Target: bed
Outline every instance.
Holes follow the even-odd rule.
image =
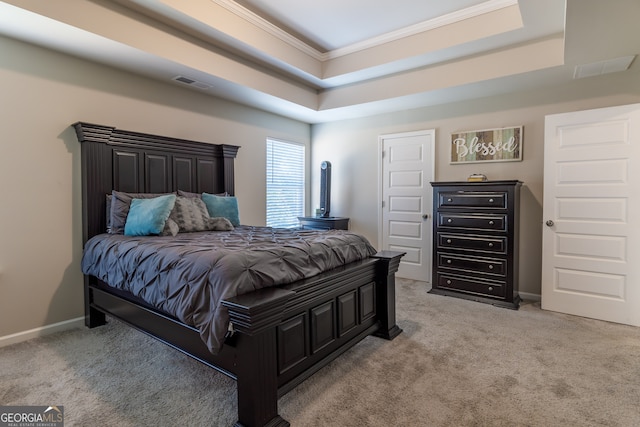
[[[177,311],[151,301],[136,289],[136,277],[128,287],[116,286],[116,277],[99,273],[85,274],[85,324],[91,328],[106,324],[107,317],[117,319],[156,338],[172,347],[233,378],[237,381],[238,426],[288,426],[288,422],[278,415],[277,399],[292,389],[367,336],[372,335],[390,340],[400,333],[395,314],[395,275],[403,253],[387,251],[374,252],[357,242],[349,240],[345,245],[358,248],[360,255],[352,257],[341,252],[339,264],[332,261],[318,266],[311,276],[297,277],[289,270],[283,272],[289,279],[279,282],[260,274],[254,276],[250,287],[240,279],[240,291],[220,296],[217,306],[223,315],[225,331],[218,330],[208,342],[203,331],[204,322],[193,322]],[[240,147],[226,144],[213,144],[122,130],[109,126],[78,122],[73,125],[81,145],[83,244],[99,254],[104,250],[94,244],[99,240],[113,246],[113,236],[107,234],[107,196],[114,192],[156,194],[221,194],[234,197],[234,160]],[[301,230],[280,231],[236,224],[233,230],[196,233],[205,246],[196,251],[210,255],[213,251],[207,248],[214,236],[225,236],[222,240],[236,242],[222,249],[235,253],[238,240],[250,235],[252,240],[275,242],[288,239],[310,247],[316,241],[358,239],[348,232],[330,232],[325,235]],[[179,234],[180,240],[169,237],[136,238],[134,247],[158,240],[161,246],[175,246],[187,237]],[[268,250],[278,259],[285,259],[279,248],[270,246]],[[173,279],[169,276],[157,280],[170,286]],[[318,259],[313,252],[308,259]],[[146,248],[147,253],[160,251]]]

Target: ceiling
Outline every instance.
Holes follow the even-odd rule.
[[[427,0],[419,1],[413,0],[381,1],[359,0],[328,0],[321,2],[290,0],[265,1],[261,0],[235,0],[238,4],[322,52],[326,52],[343,48],[400,30],[410,26],[434,20],[448,14],[453,14],[486,3],[486,0]],[[561,19],[556,30],[561,30],[563,24]]]
[[[208,94],[220,97],[310,123],[345,119],[565,84],[575,78],[622,70],[639,73],[640,67],[633,59],[640,50],[640,0],[400,0],[204,0],[66,0],[62,2],[44,2],[40,0],[0,0],[0,33],[9,36]]]

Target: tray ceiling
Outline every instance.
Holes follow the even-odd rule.
[[[68,0],[63,3],[34,0],[10,0],[0,2],[0,33],[9,36],[210,94],[311,123],[357,117],[561,84],[573,80],[576,67],[636,55],[640,49],[640,32],[634,18],[640,15],[640,3],[635,0],[615,0],[616,9],[599,0],[381,0],[325,0],[318,2],[295,0]]]

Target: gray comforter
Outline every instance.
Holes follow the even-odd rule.
[[[129,292],[157,308],[198,329],[203,340],[211,352],[215,354],[221,349],[228,326],[228,314],[221,304],[222,300],[262,288],[289,283],[316,275],[322,272],[375,254],[375,250],[364,237],[342,230],[321,231],[241,226],[232,231],[187,233],[163,237],[130,237],[121,235],[103,234],[94,237],[86,243],[82,263],[83,274],[95,276],[115,288]]]

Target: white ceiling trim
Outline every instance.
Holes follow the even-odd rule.
[[[268,21],[251,11],[243,7],[232,0],[211,0],[211,1],[233,13],[248,22],[295,48],[310,56],[318,61],[323,61],[323,53],[305,43]]]
[[[425,21],[357,43],[341,48],[333,50],[323,54],[323,60],[328,60],[358,52],[387,43],[436,29],[488,13],[494,12],[518,4],[518,0],[489,0],[489,1]]]
[[[235,14],[266,32],[317,60],[322,62],[348,55],[381,45],[462,21],[513,6],[518,4],[518,0],[489,0],[483,3],[463,9],[425,21],[360,42],[324,53],[314,48],[251,11],[232,0],[210,0],[213,2]]]

